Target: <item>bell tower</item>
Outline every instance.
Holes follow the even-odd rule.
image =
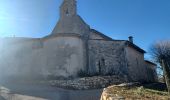
[[[63,1],[60,7],[60,17],[57,23],[52,32],[49,36],[52,37],[56,37],[61,39],[67,43],[70,43],[71,43],[71,45],[71,47],[74,43],[72,43],[70,42],[75,41],[75,45],[76,44],[75,46],[81,53],[78,54],[76,58],[77,58],[82,61],[80,62],[82,63],[77,62],[77,64],[74,62],[76,64],[74,65],[79,65],[78,69],[81,65],[83,70],[87,70],[88,68],[88,40],[87,42],[90,32],[90,26],[86,24],[84,20],[77,14],[77,0],[63,0]],[[74,61],[76,60],[72,60]],[[65,38],[66,37],[68,38]]]
[[[52,32],[52,35],[63,34],[73,33],[81,36],[87,35],[89,32],[90,28],[77,13],[77,0],[63,0],[63,1],[60,7],[60,17],[55,27]]]
[[[77,4],[76,0],[64,0],[61,6],[60,7],[60,16],[61,18],[71,16],[77,15]]]

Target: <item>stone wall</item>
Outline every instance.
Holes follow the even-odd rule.
[[[0,56],[0,61],[1,59],[0,65],[2,73],[0,74],[5,73],[2,75],[11,76],[34,77],[43,77],[54,76],[52,77],[58,76],[62,77],[77,76],[77,73],[81,70],[85,70],[85,66],[86,64],[83,49],[84,51],[83,43],[82,39],[80,37],[72,36],[66,37],[68,36],[57,36],[52,38],[44,39],[18,39],[12,38],[8,40],[2,41],[1,42],[0,46],[0,50],[2,53]]]
[[[78,71],[86,69],[85,68],[85,64],[84,60],[85,60],[83,52],[83,41],[78,37],[65,37],[59,36],[57,37],[48,39],[44,41],[44,48],[43,53],[45,57],[46,65],[44,70],[46,74],[46,75],[59,76],[63,77],[76,76],[78,72]]]
[[[26,75],[26,76],[30,75],[36,77],[33,75],[37,74],[36,75],[41,73],[41,71],[39,67],[41,67],[40,59],[41,59],[41,50],[43,46],[40,40],[38,39],[18,39],[12,38],[8,40],[2,40],[3,44],[2,45],[4,46],[1,46],[0,51],[3,53],[0,56],[0,66],[2,71],[1,75],[10,76],[8,75],[15,76],[13,75],[19,76],[17,75],[22,76]],[[37,61],[37,58],[40,58],[39,61]]]
[[[156,65],[150,63],[146,61],[145,61],[147,68],[148,81],[151,82],[157,82],[158,81],[158,77],[156,71]]]
[[[64,80],[53,80],[49,81],[52,86],[63,88],[70,89],[82,90],[91,89],[99,89],[104,88],[110,85],[115,84],[119,84],[125,82],[127,82],[127,79],[123,77],[115,76],[95,76],[93,77],[77,78],[76,79]]]
[[[90,40],[88,40],[88,49],[85,45],[85,41],[81,39],[81,36],[77,36],[57,35],[59,36],[54,36],[46,38],[38,39],[33,39],[19,38],[21,39],[14,38],[1,40],[0,45],[0,52],[3,52],[0,56],[0,61],[1,59],[0,66],[1,70],[0,73],[4,75],[15,75],[33,77],[75,77],[82,72],[91,76],[100,75],[116,75],[124,77],[128,77],[129,81],[153,81],[154,73],[155,75],[154,68],[150,65],[146,64],[144,60],[144,54],[140,52],[134,48],[126,45],[126,41],[118,41],[114,40],[110,41],[96,35],[92,36]],[[88,57],[88,64],[86,67],[87,61],[87,55]],[[86,50],[88,51],[88,55],[86,54]],[[98,38],[93,38],[96,36]]]
[[[97,40],[89,40],[89,73],[93,74],[96,73],[103,75],[127,75],[127,71],[128,71],[126,67],[127,67],[124,50],[124,42],[117,41],[113,41]]]
[[[92,40],[102,40],[105,39],[98,34],[93,32],[90,32],[89,39]]]
[[[144,54],[138,51],[132,47],[128,47],[128,45],[125,50],[126,54],[126,58],[128,63],[128,75],[130,80],[133,81],[147,81],[148,79],[148,77],[146,73],[147,67],[145,64],[144,58]]]

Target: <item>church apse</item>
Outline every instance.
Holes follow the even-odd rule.
[[[45,71],[47,72],[47,76],[55,76],[59,77],[59,76],[63,77],[67,77],[71,76],[76,77],[79,70],[84,70],[83,59],[83,52],[82,54],[83,49],[82,40],[80,38],[74,37],[63,37],[59,36],[61,37],[56,37],[52,39],[45,40],[44,44],[44,48],[43,52],[46,58],[46,64]]]

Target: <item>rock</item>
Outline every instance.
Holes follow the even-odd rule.
[[[117,76],[96,76],[92,77],[78,78],[75,79],[65,80],[52,80],[48,82],[53,86],[64,88],[67,88],[68,90],[68,86],[71,90],[72,89],[84,90],[91,89],[95,89],[104,88],[112,84],[119,84],[125,81],[125,79],[120,78]]]
[[[103,92],[101,96],[101,99],[99,100],[125,100],[125,98],[124,97],[120,95],[114,94],[110,91],[111,88],[118,87],[127,87],[138,86],[141,84],[137,82],[133,82],[135,83],[124,83],[117,85],[113,85],[107,88],[104,88]],[[141,88],[140,91],[142,88],[141,86]]]
[[[112,94],[112,93],[108,91],[109,90],[105,88],[103,91],[102,96],[101,94],[101,99],[99,100],[124,100],[126,99],[122,96],[120,96],[116,94]]]
[[[139,86],[141,84],[138,82],[132,82],[130,83],[123,83],[118,85],[114,85],[114,86],[123,87],[128,87],[135,86]]]

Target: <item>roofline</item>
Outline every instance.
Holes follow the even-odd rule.
[[[111,38],[100,32],[94,29],[90,29],[92,33],[93,32],[96,33],[100,35],[104,38],[111,41],[115,40]]]
[[[148,60],[146,60],[144,61],[153,65],[157,66],[158,65]]]
[[[104,38],[110,41],[126,41],[124,42],[128,43],[126,44],[131,46],[140,52],[142,53],[146,53],[146,51],[142,49],[133,43],[132,43],[127,40],[115,40],[109,37],[98,31],[94,29],[91,29],[91,31],[96,33],[100,35]]]
[[[126,44],[129,46],[131,46],[135,48],[137,50],[142,53],[146,53],[146,51],[142,49],[133,43],[132,43],[127,40],[126,39]]]
[[[51,35],[53,34],[51,34],[46,36],[41,39],[46,40],[57,37],[76,37],[81,38],[81,35],[74,33],[58,33],[56,34]]]

